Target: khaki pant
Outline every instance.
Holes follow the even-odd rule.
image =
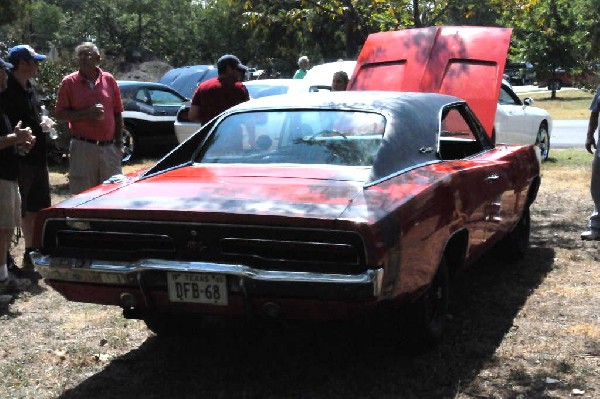
[[[77,194],[88,189],[100,184],[111,176],[122,173],[121,161],[122,157],[121,146],[113,144],[102,146],[76,139],[72,139],[70,143],[69,172],[69,185],[71,194]]]
[[[17,181],[5,180],[0,179],[0,229],[13,230],[17,227],[20,227],[21,219],[21,200]],[[0,262],[1,265],[4,262]]]

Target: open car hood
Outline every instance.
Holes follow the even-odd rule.
[[[358,58],[356,67],[348,86],[348,90],[374,90],[427,92],[449,94],[466,100],[481,122],[487,133],[491,136],[503,73],[511,37],[512,29],[508,28],[478,27],[432,27],[370,34]]]

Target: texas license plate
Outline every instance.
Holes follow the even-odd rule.
[[[228,304],[228,297],[226,280],[226,276],[218,274],[167,272],[169,300],[173,302],[181,302],[211,304],[224,306]]]

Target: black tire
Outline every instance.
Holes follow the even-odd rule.
[[[514,262],[523,258],[529,248],[530,242],[530,213],[529,208],[526,208],[523,213],[522,217],[512,231],[507,234],[497,245],[495,251],[497,257],[510,262]]]
[[[160,313],[154,313],[145,316],[143,320],[148,328],[158,336],[163,337],[191,336],[198,335],[201,329],[201,319],[199,316],[183,315],[176,315]]]
[[[136,152],[137,148],[137,138],[134,129],[130,125],[126,125],[123,130],[123,140],[122,138],[123,144],[123,162],[125,162],[131,158],[135,157],[139,151]]]
[[[449,303],[449,275],[445,259],[442,257],[436,273],[427,291],[413,303],[408,307],[405,319],[402,321],[404,325],[404,347],[412,353],[421,353],[437,345],[441,342],[445,328],[447,314]]]
[[[550,145],[550,135],[547,127],[545,123],[542,123],[539,127],[536,139],[535,145],[540,149],[541,159],[542,162],[546,161],[549,157]]]

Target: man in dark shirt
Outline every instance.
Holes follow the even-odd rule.
[[[46,151],[46,136],[41,127],[41,103],[32,81],[37,75],[39,68],[39,62],[44,60],[47,56],[39,54],[29,45],[18,45],[9,49],[8,60],[14,67],[9,75],[7,88],[0,96],[0,102],[14,128],[20,120],[23,127],[29,127],[36,138],[36,145],[27,153],[19,157],[19,175],[18,180],[22,203],[21,223],[26,249],[23,264],[24,271],[28,273],[34,273],[28,253],[32,246],[34,222],[38,211],[51,205],[49,178]]]
[[[12,300],[12,296],[5,293],[26,289],[30,284],[29,280],[16,278],[8,273],[7,256],[15,229],[20,225],[20,196],[17,182],[18,174],[18,164],[16,152],[17,148],[31,148],[35,143],[35,139],[28,128],[21,128],[21,122],[13,129],[0,103],[0,237],[0,305],[5,306]],[[12,68],[12,64],[6,62],[0,58],[0,93],[6,90],[8,76],[6,70]]]
[[[218,73],[218,77],[206,81],[199,85],[192,98],[189,116],[190,120],[205,124],[220,113],[238,104],[249,100],[249,94],[242,82],[247,68],[236,56],[228,54],[221,57],[217,63]]]

